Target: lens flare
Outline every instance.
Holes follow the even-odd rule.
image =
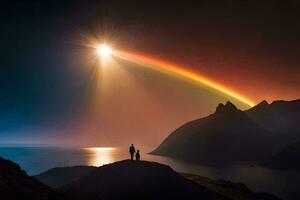
[[[130,52],[125,50],[116,49],[112,49],[110,46],[105,43],[100,44],[96,42],[92,42],[92,47],[96,49],[96,54],[101,58],[102,62],[105,61],[106,63],[111,56],[115,56],[140,65],[146,67],[150,68],[169,75],[173,76],[177,78],[187,80],[185,81],[190,81],[202,87],[206,87],[211,90],[218,92],[228,97],[230,97],[242,103],[248,107],[252,107],[256,104],[246,97],[230,88],[229,88],[224,85],[217,82],[198,72],[195,72],[186,67],[171,63],[146,55],[134,52]]]
[[[105,44],[100,44],[102,45],[99,45],[96,49],[98,55],[102,58],[103,58],[107,57],[111,54],[112,50],[109,46]]]

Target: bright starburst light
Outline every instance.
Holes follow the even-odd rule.
[[[96,51],[97,49],[97,54],[102,58],[103,58],[107,57],[111,54],[112,50],[108,45],[104,44],[101,44],[97,47]]]

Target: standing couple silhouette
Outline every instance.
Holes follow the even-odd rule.
[[[136,159],[138,162],[140,159],[140,155],[139,150],[136,151],[134,146],[132,143],[129,149],[129,151],[131,158],[132,161],[134,158],[134,154]]]

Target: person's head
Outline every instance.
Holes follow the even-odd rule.
[[[133,144],[130,145],[133,146]]]
[[[136,151],[139,153],[139,150]]]

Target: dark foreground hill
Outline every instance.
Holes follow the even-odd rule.
[[[125,160],[100,167],[84,177],[78,180],[59,188],[59,191],[66,194],[75,199],[84,199],[95,200],[101,199],[105,200],[118,199],[201,199],[212,200],[225,199],[224,197],[184,178],[175,172],[168,166],[157,163],[143,161],[139,162],[133,162],[129,160]]]
[[[208,189],[228,198],[232,200],[279,200],[279,198],[267,193],[261,192],[255,193],[250,190],[247,186],[242,183],[234,183],[230,181],[224,180],[214,180],[204,177],[197,175],[191,174],[181,173],[181,175],[188,179],[193,181],[204,187],[208,188]]]
[[[300,137],[300,99],[293,101],[276,101],[270,104],[264,101],[256,106],[246,111],[238,110],[232,103],[228,102],[225,105],[219,104],[215,112],[207,117],[192,121],[185,124],[176,130],[165,139],[159,147],[152,152],[153,154],[162,155],[198,163],[228,163],[234,161],[263,161],[273,155],[278,150],[292,141]]]
[[[92,168],[87,166],[75,167],[55,168],[39,175],[45,183],[50,180],[49,184],[53,184],[54,179],[57,185],[61,185],[66,182],[65,177],[69,182],[65,186],[58,188],[63,192],[71,196],[76,199],[203,199],[254,200],[277,200],[279,199],[267,193],[254,193],[241,183],[235,183],[228,181],[218,180],[218,181],[196,175],[188,174],[179,174],[175,172],[167,166],[157,163],[143,161],[141,162],[134,162],[126,160],[97,168]],[[81,176],[88,171],[90,171],[89,175]],[[75,182],[70,180],[77,180]]]
[[[92,200],[137,199],[182,199],[186,200],[191,199],[218,200],[278,200],[278,198],[268,194],[262,193],[253,193],[244,185],[240,183],[234,183],[227,181],[216,181],[200,176],[188,174],[179,174],[175,172],[168,166],[157,163],[142,161],[138,162],[126,160],[103,166],[98,168],[88,166],[55,168],[37,176],[47,184],[63,185],[55,189],[60,191],[63,196],[48,187],[33,177],[28,176],[18,165],[10,161],[0,158],[0,199],[8,200],[58,200],[65,199],[74,200],[78,199],[83,200],[87,199]]]
[[[0,199],[3,200],[58,200],[63,199],[61,195],[54,191],[49,187],[39,182],[36,178],[28,176],[18,165],[8,160],[6,160],[0,157]]]
[[[85,176],[90,173],[94,170],[98,168],[97,167],[87,166],[76,166],[72,167],[61,167],[53,168],[34,177],[36,177],[40,182],[44,183],[53,188],[56,188],[77,180]]]

